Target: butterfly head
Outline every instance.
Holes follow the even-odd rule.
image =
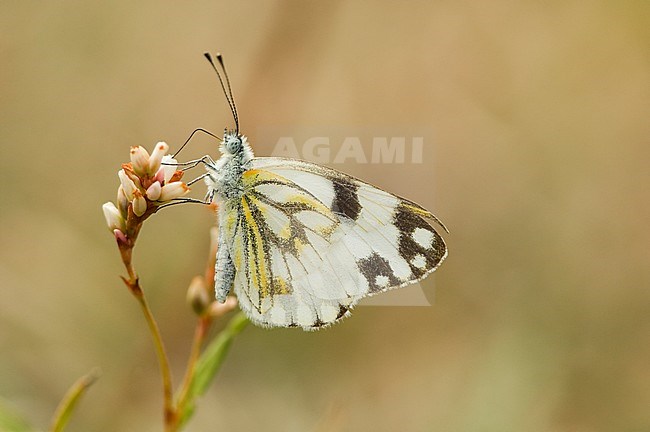
[[[224,130],[223,140],[221,141],[219,149],[223,156],[228,156],[247,161],[253,158],[252,151],[247,141],[247,137],[240,134],[235,131]]]

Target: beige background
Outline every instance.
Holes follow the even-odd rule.
[[[69,429],[81,431],[160,431],[161,391],[150,338],[136,304],[116,276],[122,272],[114,242],[104,225],[100,204],[115,197],[119,164],[127,160],[129,146],[165,140],[176,148],[194,127],[202,126],[218,132],[232,121],[201,52],[220,50],[226,55],[245,133],[250,135],[258,155],[268,155],[274,145],[258,133],[269,127],[431,128],[422,166],[346,164],[338,167],[429,207],[449,225],[450,258],[435,275],[435,306],[416,308],[361,307],[345,323],[318,333],[248,328],[240,338],[188,430],[351,431],[641,431],[650,429],[650,293],[649,108],[648,3],[641,1],[495,2],[372,2],[350,1],[162,2],[4,1],[0,7],[0,128],[2,185],[0,291],[0,397],[43,429],[63,392],[79,376],[98,365],[104,374],[83,401]],[[194,320],[184,301],[187,282],[203,269],[212,217],[206,210],[189,205],[156,216],[147,223],[136,251],[136,264],[169,348],[177,380],[184,364]],[[215,143],[202,136],[184,156],[216,152]],[[428,296],[434,295],[432,277],[422,284]]]

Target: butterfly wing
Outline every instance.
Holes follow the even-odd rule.
[[[250,169],[243,174],[244,194],[234,205],[231,254],[237,270],[234,287],[242,308],[254,322],[266,326],[297,326],[310,329],[330,324],[344,317],[361,298],[418,281],[436,269],[448,253],[444,241],[431,224],[436,222],[443,226],[431,213],[416,204],[332,169],[301,161],[279,158],[254,158]]]

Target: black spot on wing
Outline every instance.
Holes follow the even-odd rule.
[[[357,261],[358,268],[367,280],[369,284],[369,292],[372,293],[383,291],[389,287],[397,285],[401,282],[395,277],[388,261],[376,253],[374,253],[366,258],[361,259]],[[384,286],[378,286],[376,283],[377,276],[384,276],[388,278],[388,285]]]
[[[339,304],[339,311],[337,315],[336,320],[337,320],[343,317],[348,313],[349,309],[349,307]]]
[[[316,329],[330,325],[344,317],[350,314],[349,313],[350,307],[338,303],[339,310],[335,319],[329,322],[324,322],[318,314],[316,315],[316,319],[313,324],[309,325],[310,328]]]
[[[319,316],[317,316],[315,322],[309,327],[315,328],[319,328],[327,324],[321,320]]]
[[[442,238],[429,223],[420,216],[403,205],[399,205],[394,217],[394,223],[399,230],[399,253],[408,263],[415,278],[419,278],[431,269],[436,267],[443,258],[446,252],[446,246]],[[415,241],[413,237],[413,232],[418,228],[426,230],[433,234],[432,248],[424,248]],[[413,261],[418,255],[423,256],[427,264],[423,267],[414,266]]]
[[[343,178],[338,178],[333,181],[334,193],[334,197],[331,210],[335,213],[341,214],[353,220],[357,220],[361,211],[362,206],[361,206],[357,192],[359,186],[347,179]]]

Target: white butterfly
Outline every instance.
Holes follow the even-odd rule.
[[[446,230],[443,224],[430,212],[414,203],[330,168],[298,160],[270,157],[255,158],[245,136],[239,133],[238,119],[228,79],[221,57],[217,58],[226,77],[227,90],[210,56],[205,54],[218,75],[234,116],[237,130],[225,132],[220,147],[221,157],[215,162],[207,158],[205,179],[210,200],[214,199],[218,206],[219,242],[215,271],[215,286],[217,301],[223,302],[233,287],[242,309],[254,323],[267,327],[301,327],[307,330],[329,325],[349,315],[352,307],[362,298],[419,281],[435,270],[447,256],[447,246],[432,225],[436,223]]]

